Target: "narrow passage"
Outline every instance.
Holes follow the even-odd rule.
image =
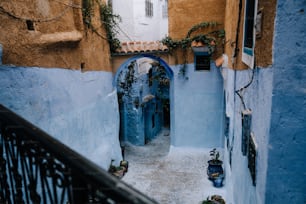
[[[123,178],[123,181],[151,197],[161,204],[199,204],[209,196],[217,194],[222,196],[226,200],[225,186],[218,188],[214,187],[212,182],[208,180],[206,172],[208,166],[207,161],[210,159],[209,154],[210,149],[202,149],[186,148],[170,147],[170,139],[169,130],[164,129],[156,138],[144,146],[127,145],[125,149],[125,158],[129,163],[129,167],[128,171]]]

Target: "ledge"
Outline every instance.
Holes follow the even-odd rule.
[[[35,42],[37,43],[35,44],[51,44],[69,42],[77,42],[81,41],[83,36],[81,32],[77,31],[71,31],[69,32],[60,32],[49,34],[44,34],[39,37]]]

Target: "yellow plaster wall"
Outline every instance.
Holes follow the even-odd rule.
[[[245,0],[242,0],[242,6],[240,24],[238,27],[239,5],[239,0],[231,0],[226,2],[225,17],[225,21],[224,25],[226,34],[225,43],[225,52],[229,59],[229,67],[236,69],[247,69],[248,67],[241,61],[242,55],[243,26],[244,22],[244,8]],[[274,30],[274,23],[276,4],[276,0],[267,1],[263,0],[258,0],[258,8],[263,8],[263,16],[264,14],[263,23],[262,37],[256,40],[255,48],[256,60],[256,65],[262,67],[266,67],[272,64],[272,50]],[[238,40],[236,37],[237,29],[239,30]],[[238,49],[235,57],[234,53],[236,48]]]
[[[273,42],[274,30],[274,26],[276,11],[276,0],[268,0],[270,1],[263,0],[259,0],[258,5],[258,9],[262,9],[263,13],[262,30],[262,34],[260,38],[256,39],[256,45],[255,49],[256,57],[256,64],[259,66],[263,67],[267,67],[273,63]]]
[[[168,3],[169,9],[168,7],[169,19],[169,35],[174,39],[180,39],[185,37],[189,29],[194,25],[200,23],[204,21],[215,21],[223,25],[220,26],[223,27],[224,19],[225,4],[226,0],[188,0],[190,1],[182,0],[170,0]]]
[[[65,1],[43,0],[0,0],[0,42],[3,46],[3,64],[13,64],[21,66],[56,67],[74,69],[81,69],[81,63],[84,71],[91,70],[98,70],[111,71],[110,54],[108,42],[100,36],[105,37],[105,31],[100,21],[99,7],[97,1],[93,1],[94,5],[92,23],[99,35],[84,27],[82,17],[82,0]],[[35,31],[28,30],[26,24],[27,19],[33,20]]]
[[[225,6],[226,0],[188,0],[190,1],[182,0],[169,0],[168,3],[169,25],[169,35],[172,39],[176,40],[180,40],[186,37],[187,33],[193,26],[202,22],[217,22],[219,25],[213,28],[214,29],[224,29]],[[184,56],[187,55],[187,62],[192,64],[194,57],[191,48],[188,48],[186,54],[180,50],[174,51],[169,57],[169,63],[173,65],[174,64],[182,64],[184,60]],[[223,52],[223,45],[217,45],[217,50],[213,57],[214,58],[220,56]],[[204,34],[212,30],[212,29],[207,29],[200,32]]]

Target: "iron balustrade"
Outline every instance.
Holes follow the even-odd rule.
[[[0,203],[8,204],[13,203],[17,204],[28,203],[38,203],[57,204],[61,203],[68,204],[106,203],[131,204],[135,203],[144,204],[156,204],[157,202],[133,188],[82,156],[46,133],[0,104]]]

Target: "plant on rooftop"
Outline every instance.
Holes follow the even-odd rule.
[[[170,37],[168,36],[164,38],[161,42],[167,46],[170,51],[172,51],[178,48],[185,49],[186,49],[191,46],[191,45],[193,41],[200,42],[210,47],[213,47],[217,45],[211,42],[213,42],[217,43],[217,40],[219,43],[219,40],[223,40],[225,36],[225,31],[222,29],[218,29],[210,31],[211,32],[196,34],[196,35],[192,37],[192,33],[193,33],[198,30],[207,28],[211,27],[215,27],[220,24],[216,22],[201,22],[201,23],[194,25],[187,33],[185,38],[178,40],[174,40]]]
[[[184,76],[186,80],[189,77],[185,77],[187,60],[187,49],[191,47],[196,44],[199,44],[207,46],[208,53],[211,55],[214,51],[217,45],[222,44],[225,37],[225,31],[222,29],[216,29],[205,32],[203,31],[210,28],[216,28],[219,24],[216,22],[202,22],[200,23],[195,25],[191,27],[187,33],[185,38],[179,40],[175,40],[168,36],[164,38],[161,42],[167,46],[170,52],[171,52],[179,48],[182,49],[183,53],[184,61],[182,66],[180,69],[179,74],[183,76]],[[196,31],[198,33],[194,35],[193,35]]]

